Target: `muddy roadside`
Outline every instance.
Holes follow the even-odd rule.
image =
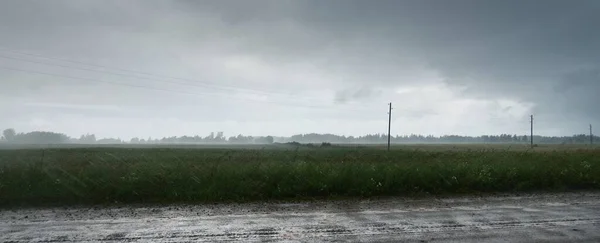
[[[479,196],[412,198],[397,198],[301,202],[274,202],[231,204],[175,205],[133,205],[93,207],[69,207],[6,209],[0,211],[0,242],[460,242],[600,242],[600,192],[574,192],[569,193],[548,193],[510,194]]]
[[[508,193],[491,195],[465,196],[437,196],[413,198],[407,197],[395,197],[352,200],[348,199],[340,200],[286,201],[238,203],[186,204],[155,205],[132,204],[128,205],[80,206],[28,208],[0,208],[0,221],[17,221],[21,220],[34,221],[57,220],[94,220],[126,218],[143,218],[147,217],[162,218],[174,218],[192,216],[245,215],[254,214],[298,214],[314,212],[337,213],[348,213],[366,211],[413,211],[473,207],[481,208],[501,206],[507,204],[518,206],[538,205],[547,202],[574,205],[600,201],[600,192],[594,191],[587,191],[583,192],[557,193]]]

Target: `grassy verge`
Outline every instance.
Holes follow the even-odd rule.
[[[400,196],[426,193],[437,194],[504,192],[550,190],[600,189],[600,150],[583,150],[531,152],[525,151],[425,151],[395,150],[388,152],[375,149],[335,148],[294,151],[281,149],[261,150],[197,149],[155,148],[151,149],[90,148],[86,149],[16,150],[0,150],[0,206],[56,204],[62,205],[120,203],[180,203],[321,198],[388,196]]]

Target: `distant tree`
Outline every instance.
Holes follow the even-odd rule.
[[[227,141],[227,139],[224,135],[224,132],[218,132],[215,138],[215,142],[217,142],[222,143]]]
[[[56,144],[67,143],[72,140],[67,135],[59,133],[49,132],[37,131],[32,132],[15,134],[13,143],[26,144]]]
[[[215,137],[215,136],[214,132],[211,132],[210,135],[204,138],[205,141],[210,142],[214,141]]]
[[[267,144],[272,144],[274,142],[274,138],[271,136],[267,136],[265,139]]]
[[[16,132],[14,129],[10,128],[9,129],[5,129],[3,132],[3,135],[6,140],[10,142],[15,140]]]
[[[91,144],[96,143],[96,136],[93,134],[85,134],[87,135],[82,135],[79,140],[79,143]]]

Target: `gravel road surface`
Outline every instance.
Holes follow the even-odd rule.
[[[506,195],[478,197],[444,197],[421,199],[394,198],[354,201],[327,201],[292,203],[269,203],[151,206],[55,208],[33,209],[0,209],[0,242],[217,242],[222,241],[267,242],[600,242],[600,192],[581,192],[577,193]]]

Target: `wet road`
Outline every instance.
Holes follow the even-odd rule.
[[[581,193],[511,195],[480,197],[435,198],[416,200],[398,198],[363,201],[348,201],[275,204],[268,203],[154,207],[69,208],[0,210],[0,242],[208,242],[231,241],[249,242],[253,241],[300,242],[545,242],[600,242],[600,193]]]

